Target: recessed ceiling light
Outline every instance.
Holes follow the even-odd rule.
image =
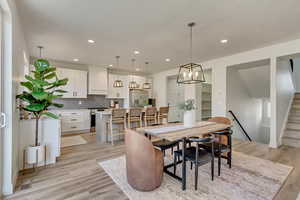
[[[228,40],[227,39],[223,39],[219,41],[224,44],[228,42]]]
[[[76,58],[72,60],[75,62],[78,62],[80,60]]]
[[[87,41],[90,43],[95,43],[95,41],[90,39]]]
[[[109,67],[113,67],[113,64],[110,64]]]
[[[136,71],[140,71],[140,68],[136,68]]]
[[[166,58],[165,60],[166,62],[170,62],[172,60],[170,58]]]
[[[135,49],[134,54],[138,55],[136,54],[140,54],[140,52],[136,50]]]

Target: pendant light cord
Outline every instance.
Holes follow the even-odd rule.
[[[190,28],[190,59],[192,64],[193,56],[193,45],[192,47],[193,41],[193,26],[197,25],[193,22],[189,23],[188,25]]]
[[[119,62],[120,56],[116,56],[116,57],[117,70],[119,70]],[[119,80],[119,76],[118,74],[118,78]]]
[[[133,71],[135,66],[135,61],[137,60],[133,59],[130,61],[132,61],[132,65]],[[132,75],[132,79],[131,77],[132,81],[134,81],[133,72]]]
[[[39,58],[42,58],[42,49],[45,47],[41,46],[38,46],[39,50]]]

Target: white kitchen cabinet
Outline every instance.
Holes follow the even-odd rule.
[[[89,68],[89,74],[88,72],[89,77],[88,84],[89,82],[88,89],[88,94],[93,95],[107,95],[108,91],[108,77],[107,70],[106,68],[91,66]]]
[[[109,74],[108,77],[108,93],[106,98],[123,98],[121,99],[127,98],[129,92],[128,85],[128,76],[124,75],[113,74]],[[123,82],[123,86],[124,87],[118,88],[113,87],[113,85],[116,80],[120,80]]]
[[[56,110],[55,113],[61,117],[61,121],[62,125],[61,124],[62,133],[82,132],[86,132],[90,131],[90,125],[91,121],[90,116],[90,110],[86,109],[80,109],[76,110]]]
[[[63,68],[57,68],[57,74],[59,78],[59,79],[68,78],[69,80],[66,86],[63,86],[59,88],[68,92],[66,93],[64,93],[62,98],[87,98],[87,71],[76,70]]]

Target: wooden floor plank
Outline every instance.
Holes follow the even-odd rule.
[[[96,200],[106,199],[123,200],[128,199],[126,196],[98,164],[98,162],[120,156],[124,154],[124,144],[120,143],[113,146],[109,144],[97,144],[96,139],[94,134],[83,134],[82,136],[89,142],[87,144],[63,148],[56,164],[45,168],[41,168],[34,173],[27,171],[19,176],[15,194],[4,198],[8,200],[29,200],[42,199],[44,200],[53,199],[57,200],[62,199],[75,200],[98,199]],[[237,140],[233,141],[234,150],[250,155],[292,166],[295,168],[274,200],[295,200],[300,189],[300,148],[294,148],[283,146],[278,149],[272,149],[265,145]]]

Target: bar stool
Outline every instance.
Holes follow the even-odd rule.
[[[168,119],[169,107],[160,107],[159,109],[158,118],[158,122],[161,123],[163,122],[163,119],[166,119],[167,124],[168,123]]]
[[[126,124],[126,109],[114,109],[113,108],[112,113],[110,120],[107,124],[109,128],[111,141],[111,144],[114,145],[114,137],[116,136],[120,136],[125,134]],[[124,127],[123,128],[123,130],[120,129],[120,126]],[[115,125],[117,125],[117,128],[112,127]],[[119,131],[116,133],[114,133],[115,130]]]
[[[144,119],[145,126],[152,125],[147,123],[150,121],[151,122],[155,121],[154,122],[154,123],[158,123],[156,122],[157,120],[157,111],[156,107],[148,107],[150,108],[146,108],[145,112]]]
[[[141,126],[142,128],[142,109],[140,108],[130,108],[128,116],[128,128],[131,129],[131,123],[138,123],[140,128]]]

